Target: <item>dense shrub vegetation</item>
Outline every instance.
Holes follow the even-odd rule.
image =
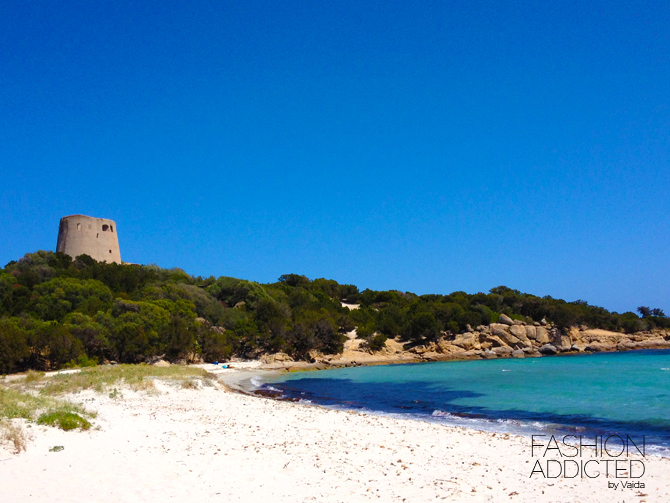
[[[617,314],[581,301],[568,302],[547,297],[541,298],[502,286],[485,293],[470,294],[455,292],[448,295],[418,295],[396,291],[359,291],[355,285],[342,285],[333,280],[308,278],[295,274],[282,275],[277,283],[263,284],[229,277],[211,278],[193,277],[178,269],[162,269],[158,267],[99,263],[84,254],[74,259],[61,253],[39,251],[9,263],[0,273],[0,374],[32,368],[43,369],[111,360],[127,363],[139,362],[156,355],[164,355],[171,360],[201,356],[206,360],[224,359],[233,355],[248,356],[283,351],[296,358],[308,358],[310,352],[335,353],[342,350],[346,332],[357,327],[359,336],[366,338],[371,349],[381,349],[387,337],[399,336],[411,343],[419,344],[438,339],[444,332],[457,333],[471,326],[496,322],[501,312],[515,319],[535,321],[545,318],[561,327],[580,325],[629,332],[670,326],[670,321],[661,310],[639,307],[642,318],[632,312]],[[360,309],[350,310],[340,302],[360,304]]]

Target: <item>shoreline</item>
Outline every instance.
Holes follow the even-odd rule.
[[[490,359],[472,355],[440,355],[421,358],[408,356],[393,358],[374,358],[362,360],[352,360],[344,359],[332,360],[328,362],[320,361],[313,362],[297,361],[269,363],[264,363],[260,360],[252,360],[261,363],[258,367],[260,370],[280,372],[302,372],[328,370],[342,368],[376,366],[431,363],[441,362],[485,361]],[[532,356],[533,358],[550,357],[571,357],[601,354],[622,353],[645,351],[665,351],[670,350],[670,345],[659,347],[643,347],[632,349],[619,350],[579,351],[567,351],[554,354]],[[512,360],[516,357],[504,355],[494,359],[498,360]],[[230,362],[233,366],[236,362]]]
[[[286,374],[306,370],[302,367],[295,371],[284,371],[280,372],[272,370],[242,371],[228,375],[221,381],[231,385],[234,391],[253,396],[268,398],[280,401],[296,401],[302,404],[321,408],[393,418],[399,420],[411,420],[451,427],[463,428],[489,434],[517,435],[527,439],[539,434],[559,437],[577,435],[591,438],[595,435],[604,435],[614,436],[618,433],[625,436],[615,425],[605,426],[571,423],[569,419],[562,420],[549,414],[545,417],[521,418],[505,415],[494,417],[483,415],[472,415],[440,408],[438,403],[432,415],[424,410],[410,411],[388,410],[383,407],[339,400],[322,402],[317,398],[303,399],[300,393],[292,393],[276,389],[276,385],[267,380]],[[670,456],[670,448],[663,433],[654,431],[638,431],[630,435],[645,435],[648,454],[663,457]],[[255,383],[253,388],[241,383],[257,376],[263,381]],[[337,370],[345,367],[331,367],[323,370]],[[595,356],[602,353],[580,354],[584,356]],[[404,361],[400,363],[432,363],[430,362],[411,362]],[[377,363],[360,366],[375,366],[381,364]],[[383,362],[383,364],[391,365],[395,362]],[[579,352],[570,356],[580,356]]]
[[[308,404],[335,410],[346,410],[396,418],[404,420],[416,420],[453,427],[460,427],[490,433],[519,435],[528,438],[535,434],[543,434],[561,436],[574,434],[592,437],[596,435],[625,435],[630,432],[623,424],[593,424],[581,422],[575,418],[561,417],[551,413],[537,413],[531,417],[525,417],[501,413],[494,416],[482,413],[472,415],[449,407],[445,408],[436,403],[432,414],[424,409],[410,410],[414,407],[400,407],[403,411],[384,402],[350,402],[345,395],[340,395],[333,389],[334,396],[326,389],[307,400]],[[670,448],[665,430],[657,430],[650,426],[651,429],[635,430],[631,435],[645,436],[647,447],[653,455],[670,456]],[[272,391],[260,393],[252,391],[252,394],[288,401],[302,400],[299,387],[291,391],[291,378],[287,376],[287,381],[281,380],[279,385],[263,379]],[[594,357],[620,353],[600,353],[589,354],[571,354],[570,356]],[[288,391],[281,391],[282,383],[289,385]],[[345,367],[324,369],[337,370]],[[280,376],[287,373],[283,372],[273,376]],[[384,363],[392,366],[393,361]],[[435,362],[415,362],[419,363],[437,363]],[[300,376],[294,378],[304,380]],[[265,376],[273,377],[272,373]],[[400,363],[415,363],[404,361]],[[323,379],[329,379],[324,374]],[[661,351],[670,353],[665,349]]]

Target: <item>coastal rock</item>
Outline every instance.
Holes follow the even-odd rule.
[[[443,357],[442,356],[441,354],[433,351],[429,351],[421,354],[421,357],[425,360],[430,361],[434,361],[439,360]],[[464,351],[459,352],[461,353],[456,353],[452,354],[452,358],[458,359],[463,357],[461,356],[467,352]]]
[[[511,334],[507,333],[504,333],[506,334],[500,337],[507,345],[511,346],[521,344],[521,341],[517,338]]]
[[[509,330],[512,335],[521,340],[527,339],[527,337],[525,327],[517,325],[512,325]]]
[[[503,337],[509,334],[509,328],[507,325],[501,324],[491,324],[491,330],[492,334],[499,337]]]
[[[498,322],[502,324],[509,325],[513,325],[514,323],[512,319],[506,315],[501,313],[498,319]]]
[[[532,343],[526,335],[526,327],[522,326],[514,325],[510,329],[511,334],[519,340],[523,346],[528,347],[532,346]]]
[[[478,346],[479,339],[471,332],[462,334],[458,334],[452,344],[459,346],[466,349],[471,349],[477,344]]]
[[[408,350],[413,353],[415,353],[419,355],[423,355],[425,353],[437,353],[438,346],[435,342],[431,342],[426,345],[422,345],[416,346]]]
[[[604,351],[614,351],[616,348],[616,346],[612,344],[608,344],[599,342],[592,342],[587,346],[585,347],[585,351],[599,352]]]
[[[498,347],[493,349],[493,351],[496,355],[501,356],[510,356],[513,352],[512,348],[504,346],[502,347]]]
[[[622,351],[640,349],[664,349],[670,347],[670,341],[667,341],[662,338],[658,337],[659,338],[650,338],[645,340],[639,341],[632,341],[628,340],[620,342],[616,347],[617,350]]]
[[[451,342],[444,339],[441,339],[438,343],[437,345],[438,349],[441,353],[450,353],[456,350],[455,346],[453,346]]]
[[[386,339],[384,350],[387,354],[391,354],[391,355],[404,352],[404,343],[398,340],[392,338]]]
[[[523,350],[519,349],[512,352],[512,357],[515,358],[525,358],[526,356],[526,355]]]
[[[451,356],[456,359],[472,359],[478,356],[479,356],[479,352],[475,350],[469,350],[467,351],[463,351],[456,353],[455,353]]]
[[[166,361],[161,359],[152,364],[153,365],[157,367],[169,367],[170,365],[170,363]]]
[[[482,351],[481,355],[483,358],[490,359],[497,358],[497,354],[493,351],[489,350],[490,351]]]
[[[525,327],[526,336],[527,338],[535,340],[537,336],[537,331],[535,326],[533,326],[529,325]]]
[[[559,337],[559,349],[563,351],[567,351],[571,348],[572,344],[572,341],[570,337],[565,335],[563,335]]]
[[[547,344],[549,341],[549,334],[546,328],[542,327],[536,327],[536,338],[535,338],[539,344]]]
[[[541,321],[540,320],[540,324],[543,326],[546,326],[547,325],[547,321],[546,318],[543,317]]]
[[[317,362],[325,359],[325,355],[321,352],[317,350],[313,349],[308,352],[309,360],[315,362]],[[276,361],[292,361],[294,360],[285,353],[277,353],[275,356]]]
[[[524,325],[524,322],[519,320],[513,320],[513,325]]]
[[[482,344],[482,348],[487,342],[491,345],[488,347],[499,347],[506,346],[506,343],[500,338],[494,335],[490,335],[486,337],[486,341]]]
[[[558,352],[556,347],[550,344],[544,344],[543,346],[539,348],[539,352],[546,355],[553,355],[558,353],[556,352]]]

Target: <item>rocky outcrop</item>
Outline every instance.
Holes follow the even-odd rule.
[[[224,327],[216,326],[212,326],[211,323],[204,318],[200,317],[196,317],[194,321],[199,324],[202,325],[210,331],[214,333],[221,334],[226,331]]]
[[[498,319],[499,323],[502,324],[508,325],[510,326],[514,324],[514,322],[511,318],[504,314],[501,314]]]
[[[545,327],[536,327],[536,340],[538,344],[545,344],[549,342],[549,333]]]
[[[550,344],[544,344],[543,346],[539,348],[539,352],[542,354],[547,355],[553,355],[558,353],[558,351],[556,347]]]
[[[466,333],[457,335],[455,339],[452,344],[463,348],[467,350],[472,349],[481,349],[481,345],[479,343],[479,338],[475,336],[474,332],[468,332]]]
[[[292,362],[294,361],[290,356],[285,353],[279,352],[280,353],[273,354],[263,355],[260,359],[263,363],[268,364],[283,362]]]
[[[529,339],[536,340],[537,334],[537,328],[533,325],[527,325],[526,327],[525,325],[526,337]]]
[[[441,339],[421,345],[411,345],[398,338],[387,340],[383,349],[375,352],[369,350],[363,340],[358,338],[354,330],[348,334],[343,353],[336,355],[326,355],[316,352],[309,353],[309,362],[296,362],[283,353],[265,356],[263,360],[268,368],[322,369],[335,367],[390,363],[449,360],[540,357],[568,353],[607,351],[623,351],[650,348],[657,349],[670,348],[670,331],[659,330],[627,334],[585,327],[573,327],[568,330],[562,330],[546,321],[527,323],[517,320],[505,319],[501,317],[501,321],[508,321],[512,323],[496,323],[485,326],[469,327],[465,333],[453,335],[446,333]]]

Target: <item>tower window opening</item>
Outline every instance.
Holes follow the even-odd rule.
[[[99,236],[99,233],[96,233],[96,238],[100,237]]]
[[[81,230],[82,226],[81,228],[81,223],[77,223],[77,230]]]
[[[103,232],[106,231],[108,231],[109,227],[107,224],[104,224],[102,227]]]
[[[110,229],[112,233],[114,232],[113,225],[110,225]]]
[[[109,250],[110,255],[112,252],[112,250]]]

